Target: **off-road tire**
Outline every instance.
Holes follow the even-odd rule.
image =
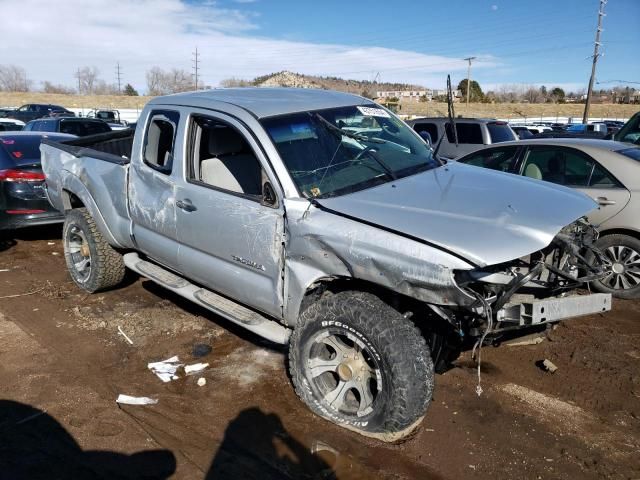
[[[631,236],[623,234],[613,234],[601,236],[596,242],[595,246],[606,255],[607,249],[613,247],[623,247],[634,251],[640,254],[640,240]],[[606,284],[606,278],[601,281],[599,280],[592,283],[593,288],[598,291],[604,293],[611,293],[615,298],[630,299],[635,299],[640,298],[640,283],[634,287],[626,289],[618,288],[613,288]]]
[[[94,220],[86,208],[78,208],[67,212],[63,229],[63,241],[65,258],[68,270],[73,281],[81,288],[92,293],[108,289],[121,283],[125,274],[125,267],[122,255],[112,248],[99,231]],[[86,240],[90,256],[90,271],[87,278],[83,278],[75,267],[68,240],[72,228],[80,229]]]
[[[414,324],[374,295],[362,292],[347,291],[323,297],[304,311],[291,337],[289,353],[289,369],[298,396],[313,412],[337,424],[365,435],[389,442],[399,441],[415,432],[425,414],[433,393],[434,383],[434,366],[426,341]],[[324,335],[324,331],[357,338],[377,355],[382,388],[374,399],[371,412],[363,416],[348,415],[330,406],[322,397],[306,369],[310,361],[309,350],[319,334]]]

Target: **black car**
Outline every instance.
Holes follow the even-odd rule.
[[[0,230],[11,230],[28,226],[58,223],[64,221],[64,216],[50,205],[46,197],[44,182],[45,178],[41,168],[39,147],[42,139],[62,140],[76,138],[71,135],[16,132],[0,132]]]
[[[58,118],[44,118],[32,121],[26,124],[22,130],[26,131],[55,132],[71,134],[81,137],[103,133],[111,132],[110,126],[105,122],[99,119],[81,118],[75,118],[60,117]]]
[[[515,132],[519,139],[525,139],[532,138],[534,135],[530,130],[523,126],[511,126],[511,129]]]
[[[26,104],[6,114],[6,118],[12,118],[26,122],[43,117],[58,116],[64,115],[69,116],[76,116],[73,112],[61,106],[49,104]]]

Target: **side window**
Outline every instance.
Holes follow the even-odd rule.
[[[24,126],[22,130],[25,131],[32,131],[34,127],[35,123],[36,122],[29,122]]]
[[[433,123],[420,123],[414,125],[414,130],[419,133],[425,131],[429,134],[434,145],[438,142],[438,133],[437,126]]]
[[[195,116],[191,123],[190,140],[190,160],[187,175],[187,180],[231,192],[252,197],[258,200],[262,198],[262,187],[267,178],[256,156],[248,142],[240,132],[230,125],[219,120],[201,116]]]
[[[595,162],[585,154],[571,148],[551,147],[545,147],[535,148],[530,149],[523,165],[522,173],[526,176],[547,181],[561,185],[577,187],[588,187]]]
[[[475,123],[455,122],[458,139],[458,144],[484,144],[480,125]],[[447,139],[450,143],[454,143],[455,141],[451,125],[448,121],[445,125]]]
[[[460,162],[500,171],[507,172],[511,171],[513,163],[517,153],[518,147],[512,146],[514,147],[507,147],[488,149],[479,151],[459,160]]]
[[[173,161],[175,138],[179,121],[179,113],[174,111],[166,110],[156,110],[151,112],[145,136],[145,140],[143,150],[143,162],[154,169],[166,174],[171,173]]]
[[[616,188],[620,187],[619,182],[606,170],[599,164],[596,164],[593,170],[589,184],[590,187],[599,188]]]

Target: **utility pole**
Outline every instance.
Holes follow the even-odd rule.
[[[467,84],[467,92],[466,99],[467,109],[469,105],[470,93],[470,78],[471,64],[472,60],[474,60],[478,57],[470,57],[463,59],[467,61],[468,61],[468,65]]]
[[[194,52],[192,53],[194,57],[192,58],[194,72],[195,88],[195,90],[198,90],[199,72],[199,64],[200,62],[198,48],[196,47]]]
[[[116,76],[118,88],[118,93],[121,94],[121,69],[119,63],[120,62],[117,62],[116,69]]]
[[[605,15],[603,10],[608,0],[600,0],[600,4],[598,14],[598,24],[595,38],[593,60],[591,74],[588,87],[587,96],[582,122],[584,124],[588,123],[590,105],[591,101],[593,85],[595,80],[596,66],[599,57],[600,37],[602,29],[602,19]]]

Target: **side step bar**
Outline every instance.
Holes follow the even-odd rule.
[[[227,298],[193,284],[187,280],[153,263],[141,259],[136,252],[124,254],[124,263],[130,269],[160,285],[258,335],[275,343],[287,345],[291,330],[270,319]]]

